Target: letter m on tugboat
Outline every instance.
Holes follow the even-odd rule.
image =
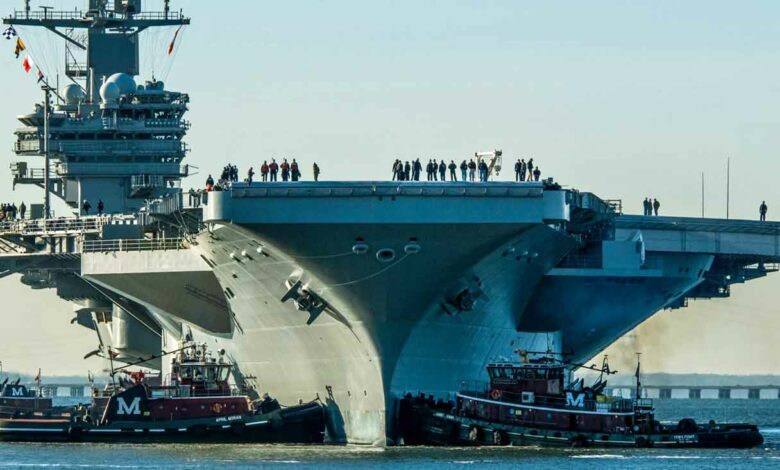
[[[140,397],[136,397],[128,404],[124,397],[117,397],[117,415],[141,415],[140,406]]]
[[[585,393],[577,393],[576,395],[572,392],[566,392],[566,406],[578,408],[585,408]]]
[[[130,416],[136,419],[146,419],[149,415],[147,391],[143,385],[136,385],[111,397],[105,410],[104,422],[110,422],[123,419]]]

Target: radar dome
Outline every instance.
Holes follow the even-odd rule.
[[[85,94],[83,90],[80,85],[74,84],[68,84],[62,88],[61,93],[67,105],[75,105],[81,102],[86,98]]]
[[[109,82],[107,81],[101,86],[100,91],[101,100],[105,103],[115,103],[118,99],[121,94],[119,86],[114,82]]]
[[[134,92],[136,89],[136,83],[134,79],[129,75],[124,73],[116,73],[107,78],[107,83],[115,83],[119,88],[120,94],[122,95]]]

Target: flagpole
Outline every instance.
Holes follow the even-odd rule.
[[[41,394],[41,389],[40,385],[41,381],[41,370],[40,367],[37,375],[36,378],[36,384],[37,388],[35,398],[35,409],[38,410],[39,404],[39,397]]]
[[[108,348],[109,359],[110,363],[110,376],[112,381],[112,385],[113,389],[116,389],[116,386],[114,378],[113,354],[113,353],[111,349],[112,348]]]
[[[636,400],[640,400],[641,388],[640,377],[641,357],[641,353],[636,353],[637,357],[636,381]]]

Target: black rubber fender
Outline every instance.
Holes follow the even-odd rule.
[[[498,446],[504,446],[508,444],[508,437],[505,431],[497,429],[493,431],[492,436],[493,445]]]
[[[477,443],[482,441],[483,435],[483,431],[481,427],[473,425],[469,429],[468,436],[468,440],[472,443]]]

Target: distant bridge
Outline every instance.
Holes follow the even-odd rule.
[[[41,384],[40,388],[43,397],[52,398],[90,398],[93,385],[88,383],[71,383],[67,384]],[[38,386],[37,383],[27,383],[25,385],[28,390],[38,390]],[[95,384],[96,387],[102,387],[102,384]]]

